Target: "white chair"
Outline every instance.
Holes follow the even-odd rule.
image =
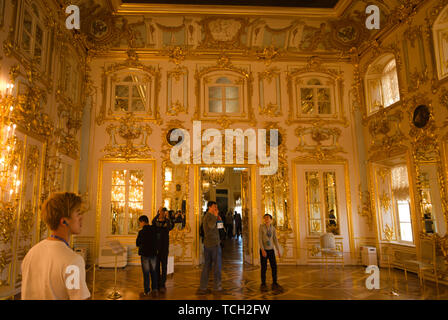
[[[336,244],[335,237],[333,233],[325,233],[320,236],[320,243],[321,247],[320,249],[322,257],[324,261],[325,266],[327,267],[329,258],[332,262],[338,263],[338,262],[342,264],[342,268],[344,268],[344,259],[343,252],[339,251],[336,246]]]

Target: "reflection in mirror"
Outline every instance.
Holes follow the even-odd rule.
[[[187,185],[185,181],[188,177],[188,168],[184,165],[174,165],[170,164],[165,166],[163,176],[164,180],[163,197],[163,206],[167,208],[169,212],[169,217],[177,230],[182,230],[186,227],[187,203]]]
[[[419,173],[418,178],[418,190],[420,197],[420,202],[422,217],[422,226],[423,232],[430,234],[437,233],[441,235],[446,234],[446,228],[444,222],[444,218],[442,206],[441,192],[438,178],[440,169],[437,162],[426,162],[418,164],[418,169]]]
[[[325,195],[326,223],[326,231],[333,234],[338,235],[340,234],[338,220],[336,188],[336,179],[335,172],[324,172],[324,191]]]
[[[288,203],[287,205],[288,191],[287,180],[284,167],[280,167],[275,175],[267,176],[263,176],[262,181],[263,187],[263,212],[269,214],[273,217],[273,224],[278,228],[283,229],[287,229],[289,225],[288,220],[288,211],[287,213]]]

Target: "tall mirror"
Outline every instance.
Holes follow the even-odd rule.
[[[446,234],[446,226],[442,204],[442,198],[440,184],[443,183],[443,174],[441,166],[438,161],[421,161],[417,163],[417,186],[420,205],[421,215],[422,231],[427,234],[434,234],[436,233],[442,236]]]
[[[188,167],[185,165],[173,165],[170,161],[166,161],[163,171],[163,190],[162,194],[163,198],[163,206],[168,209],[170,219],[173,224],[175,229],[182,230],[186,227],[187,217],[187,203],[188,195],[187,197],[188,179]]]

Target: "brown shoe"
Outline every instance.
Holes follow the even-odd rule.
[[[196,293],[198,295],[202,295],[209,294],[210,292],[210,290],[208,289],[198,289]]]

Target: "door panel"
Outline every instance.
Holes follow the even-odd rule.
[[[339,249],[344,252],[344,260],[348,261],[350,254],[349,211],[347,205],[345,178],[345,171],[344,164],[300,164],[296,163],[296,177],[294,177],[297,186],[296,221],[298,221],[299,239],[299,264],[308,264],[321,263],[322,259],[319,251],[320,245],[320,235],[325,232],[331,232],[335,234],[336,244]]]
[[[126,163],[104,161],[101,170],[102,173],[100,199],[101,209],[100,222],[97,228],[97,237],[99,233],[99,247],[106,246],[107,241],[116,240],[120,241],[123,246],[128,248],[128,264],[140,264],[140,260],[135,242],[138,231],[137,232],[136,219],[141,215],[146,215],[151,220],[155,216],[154,193],[155,171],[154,161],[130,161]],[[122,187],[118,186],[117,178],[113,179],[113,171],[127,172],[127,184]],[[136,180],[136,172],[144,174],[141,176],[142,188]],[[112,220],[112,215],[117,215],[117,211],[121,214],[119,219]],[[117,206],[118,201],[111,201],[123,198],[120,204],[118,211]],[[134,199],[137,194],[138,199]],[[140,199],[142,194],[144,199]]]

